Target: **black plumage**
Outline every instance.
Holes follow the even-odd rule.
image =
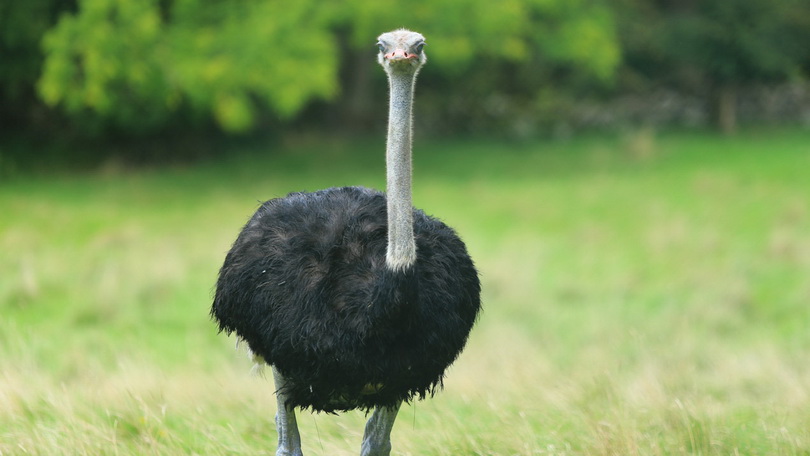
[[[442,222],[414,208],[414,232],[417,252],[416,263],[399,271],[386,266],[387,224],[386,194],[357,186],[297,193],[265,202],[247,223],[230,250],[221,269],[211,312],[222,331],[234,332],[248,343],[251,350],[286,376],[286,405],[330,412],[359,408],[392,407],[402,401],[431,394],[441,383],[445,370],[461,352],[480,309],[480,283],[465,246],[453,230]]]

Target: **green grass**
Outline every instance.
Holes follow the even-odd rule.
[[[810,131],[773,129],[726,138],[700,133],[655,134],[647,131],[555,141],[512,143],[492,140],[416,141],[414,203],[458,229],[481,271],[485,309],[465,352],[447,374],[446,389],[431,400],[404,407],[393,433],[394,455],[672,455],[810,455]],[[301,141],[281,147],[247,147],[215,162],[155,169],[106,167],[98,172],[17,177],[0,185],[0,454],[275,454],[273,385],[269,379],[249,375],[250,361],[207,318],[216,271],[238,231],[261,200],[299,190],[341,185],[384,186],[382,141],[317,144]],[[354,412],[339,417],[300,413],[305,454],[357,454],[365,416]]]

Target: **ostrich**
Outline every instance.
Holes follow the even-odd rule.
[[[390,454],[390,434],[401,402],[431,395],[442,385],[445,369],[455,360],[463,348],[480,309],[480,285],[477,272],[463,242],[449,226],[411,206],[411,172],[412,100],[417,73],[426,60],[423,35],[402,29],[380,35],[378,60],[388,75],[390,91],[389,127],[386,151],[387,193],[360,187],[331,188],[314,192],[299,192],[265,202],[246,224],[226,257],[219,274],[211,313],[221,330],[245,340],[256,362],[272,365],[278,408],[276,422],[279,439],[277,456],[302,456],[294,409],[333,412],[361,409],[372,413],[366,425],[361,450],[365,456]]]

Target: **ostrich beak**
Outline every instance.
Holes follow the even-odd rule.
[[[385,54],[384,56],[387,60],[392,61],[409,60],[418,58],[418,54],[409,53],[402,49],[396,49],[393,51]]]

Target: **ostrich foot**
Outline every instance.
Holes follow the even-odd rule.
[[[361,451],[361,456],[388,456],[391,450],[390,435],[398,411],[401,404],[398,404],[391,408],[376,408],[371,417],[366,424]]]
[[[276,456],[303,456],[301,448],[301,443],[295,413],[293,408],[287,407],[287,397],[283,390],[287,380],[273,367],[273,371],[276,388],[276,393],[278,410],[275,418],[279,441]]]
[[[276,452],[276,456],[303,456],[300,441],[300,436],[298,436],[297,426],[295,425],[295,419],[293,415],[293,426],[295,426],[294,436],[291,436],[289,423],[283,425],[284,419],[280,419],[280,413],[276,415],[276,422],[279,439],[278,448]]]

